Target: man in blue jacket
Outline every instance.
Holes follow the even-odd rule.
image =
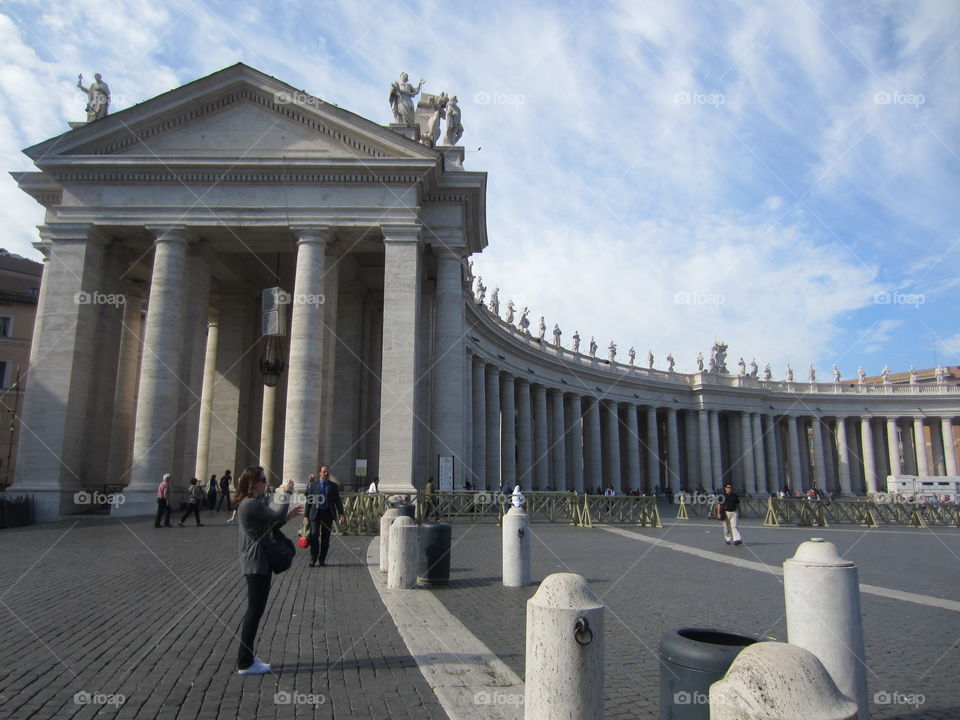
[[[325,465],[320,467],[317,479],[308,484],[306,491],[306,515],[309,519],[311,528],[309,542],[311,557],[310,566],[325,566],[325,561],[328,553],[330,537],[335,511],[338,522],[342,525],[345,521],[343,504],[339,492],[339,486],[331,479],[329,467]]]

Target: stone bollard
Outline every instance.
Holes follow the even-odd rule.
[[[739,653],[724,677],[709,687],[709,720],[853,720],[858,717],[857,704],[842,694],[822,663],[809,651],[789,643],[764,642],[750,645]]]
[[[526,631],[526,678],[524,705],[524,720],[581,720],[602,718],[604,713],[604,607],[582,576],[570,573],[557,573],[547,577],[527,604]]]
[[[834,545],[818,537],[800,545],[794,557],[784,561],[784,590],[788,641],[811,652],[821,661],[841,692],[857,703],[861,720],[869,720],[870,714],[862,620],[857,568],[852,562],[842,559]]]
[[[381,517],[380,522],[380,543],[379,572],[388,573],[389,561],[390,529],[395,518],[401,514],[398,508],[388,508]]]
[[[512,507],[503,518],[502,525],[502,568],[503,586],[508,587],[521,587],[531,584],[531,539],[529,529],[529,517],[522,507]]]
[[[415,587],[417,574],[417,555],[418,527],[413,519],[404,515],[395,519],[390,529],[389,567],[387,587],[397,589],[407,589]]]

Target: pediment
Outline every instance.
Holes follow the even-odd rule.
[[[437,160],[439,153],[366,119],[296,89],[247,66],[239,64],[86,125],[24,150],[38,165],[77,156],[116,156],[166,158],[244,158],[285,157],[327,159],[382,159]]]

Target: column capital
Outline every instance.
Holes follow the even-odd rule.
[[[421,226],[418,224],[398,224],[394,225],[380,225],[383,234],[384,242],[397,242],[420,243],[421,237]]]
[[[325,244],[330,243],[333,239],[334,232],[332,227],[324,225],[293,225],[289,227],[299,243],[310,243]]]
[[[145,229],[154,237],[154,243],[167,242],[178,242],[186,245],[191,239],[186,225],[173,225],[144,225]]]
[[[93,239],[106,246],[113,239],[96,226],[89,223],[52,223],[38,227],[42,241],[34,246],[43,253],[43,247],[48,247],[54,243],[87,242]]]

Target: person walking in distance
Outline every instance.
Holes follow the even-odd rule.
[[[738,528],[738,513],[740,501],[739,497],[734,491],[731,483],[726,483],[723,489],[723,493],[718,504],[718,512],[723,523],[723,535],[725,543],[729,545],[732,539],[733,545],[740,545],[742,542],[742,538]]]
[[[179,527],[183,527],[184,522],[192,512],[195,516],[197,528],[203,525],[200,520],[200,506],[204,499],[204,492],[197,478],[191,478],[190,482],[191,484],[188,491],[187,508],[184,514],[178,523]]]
[[[157,489],[157,512],[155,522],[155,528],[161,527],[161,517],[165,515],[164,527],[171,527],[170,518],[171,510],[169,502],[169,496],[171,476],[168,472],[163,478]]]
[[[324,566],[329,549],[330,536],[335,510],[339,521],[342,525],[345,521],[343,504],[340,497],[338,485],[331,479],[329,467],[325,465],[320,467],[318,477],[309,483],[306,490],[306,515],[310,522],[310,533],[309,544],[311,556],[310,566]]]
[[[236,500],[240,529],[240,553],[241,569],[246,579],[248,604],[242,621],[237,662],[237,674],[242,676],[265,674],[271,670],[271,666],[254,655],[254,646],[260,622],[269,597],[271,574],[269,560],[262,546],[267,536],[277,527],[301,514],[304,506],[298,505],[288,511],[289,499],[294,487],[292,479],[285,483],[279,496],[280,503],[273,509],[264,500],[267,488],[267,481],[263,468],[258,466],[247,466],[238,480]]]
[[[225,499],[226,500],[227,512],[231,511],[231,504],[230,493],[232,480],[230,471],[228,468],[219,481],[220,496],[217,505],[216,509],[218,512]]]

